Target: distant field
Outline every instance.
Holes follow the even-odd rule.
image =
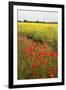
[[[17,26],[18,24],[18,31],[22,33],[28,37],[33,39],[34,40],[39,41],[43,43],[47,42],[55,48],[57,49],[58,35],[58,24],[54,24],[48,23],[44,24],[46,23],[30,23],[22,22],[18,22]]]
[[[57,43],[58,39],[58,24],[42,23],[32,23],[26,22],[28,23],[24,22],[17,22],[17,26],[18,42],[18,49],[17,47],[18,53],[18,69],[17,67],[18,71],[17,74],[18,74],[17,76],[18,80],[25,79],[31,79],[46,78],[56,78],[58,75],[58,71],[57,73],[58,67],[58,60],[57,47],[58,41]]]

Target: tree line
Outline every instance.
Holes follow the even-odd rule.
[[[18,22],[25,22],[36,23],[58,23],[56,22],[50,22],[40,21],[36,20],[38,21],[30,21],[26,20],[22,21],[18,20]]]

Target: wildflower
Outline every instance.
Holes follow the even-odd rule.
[[[53,56],[52,52],[48,52],[48,56]]]
[[[41,60],[43,58],[40,56],[38,56],[33,59],[35,60]]]
[[[36,54],[40,54],[40,51],[38,50],[37,49]]]
[[[34,50],[34,47],[31,47],[29,48],[31,52],[32,51]]]
[[[51,70],[51,67],[50,66],[46,66],[47,70]]]
[[[57,70],[55,67],[53,70],[56,74]]]
[[[47,63],[47,61],[45,59],[43,63],[45,66]]]
[[[34,56],[34,52],[30,52],[30,55],[33,56]]]
[[[54,78],[54,74],[51,73],[48,75],[52,78]]]
[[[57,53],[55,52],[48,52],[48,56],[57,56]]]
[[[32,68],[36,68],[36,64],[32,64]]]
[[[54,52],[54,56],[58,56],[58,53],[56,52]]]
[[[42,57],[46,56],[46,52],[42,52],[41,55]]]
[[[48,48],[48,44],[46,44],[42,46],[42,49]]]
[[[44,50],[45,49],[43,45],[41,48],[41,50]]]
[[[37,66],[41,65],[41,64],[40,60],[37,64]]]

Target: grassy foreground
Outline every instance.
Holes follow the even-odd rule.
[[[46,78],[56,78],[58,75],[58,71],[57,73],[58,67],[57,68],[58,63],[58,59],[57,50],[58,32],[58,25],[56,24],[40,23],[29,23],[23,22],[19,22],[17,23],[18,29],[18,49],[17,47],[18,53],[18,65],[17,70],[18,68],[17,73],[18,73],[17,77],[18,75],[17,79],[19,80],[24,79],[31,79]]]

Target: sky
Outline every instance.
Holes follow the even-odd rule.
[[[29,11],[25,10],[18,10],[18,21],[25,21],[23,20],[32,21],[39,21],[52,22],[58,22],[58,12],[50,11],[51,12],[47,11],[33,11],[27,10]]]

